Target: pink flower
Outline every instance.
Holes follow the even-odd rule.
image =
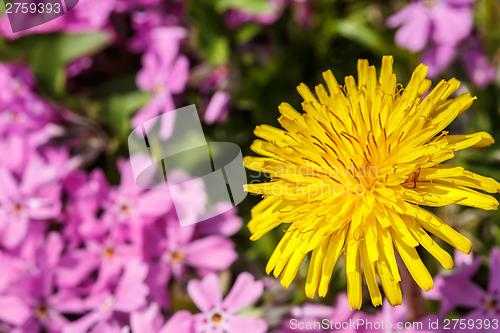
[[[72,250],[61,258],[60,266],[56,273],[59,285],[70,288],[75,287],[82,283],[91,273],[97,270],[97,277],[90,290],[97,290],[108,287],[112,282],[116,280],[124,267],[135,258],[140,258],[141,254],[138,248],[132,244],[127,244],[120,240],[114,239],[111,236],[101,241],[96,241],[90,240],[85,243],[85,248]]]
[[[137,185],[133,176],[130,161],[122,159],[118,161],[118,167],[121,178],[120,185],[116,188],[111,189],[107,198],[104,204],[105,212],[102,218],[110,228],[122,228],[127,238],[139,244],[142,242],[142,229],[144,224],[152,222],[169,211],[172,205],[172,201],[169,192],[165,190],[145,190]]]
[[[230,96],[227,92],[223,91],[217,91],[212,97],[205,111],[204,119],[207,124],[211,124],[215,123],[224,122],[226,119],[229,111],[228,106],[230,100]]]
[[[428,74],[429,78],[436,78],[450,66],[456,58],[460,55],[461,60],[468,75],[476,87],[482,89],[495,80],[496,76],[496,71],[490,62],[487,56],[484,52],[482,44],[477,37],[472,37],[460,45],[449,45],[447,44],[433,45],[425,51],[422,58],[422,62],[429,67]]]
[[[251,317],[247,317],[236,315],[239,311],[253,303],[263,294],[263,283],[259,281],[255,281],[251,274],[244,272],[239,275],[230,291],[223,301],[222,296],[222,291],[216,274],[210,274],[200,281],[196,280],[191,280],[188,284],[187,289],[190,296],[197,306],[202,312],[195,315],[195,333],[207,333],[211,332],[224,333],[262,333],[267,331],[267,325],[264,320]]]
[[[67,307],[71,303],[80,301],[76,295],[63,292],[56,294],[52,294],[53,285],[48,280],[50,275],[43,274],[35,278],[27,279],[23,280],[23,292],[18,295],[12,294],[4,295],[0,297],[0,320],[20,329],[21,332],[39,332],[43,326],[50,332],[56,333],[61,331],[68,321],[61,313],[71,313],[75,310]]]
[[[428,74],[429,78],[436,78],[442,73],[452,64],[455,59],[458,52],[458,47],[452,45],[448,45],[444,44],[442,45],[434,45],[428,48],[424,53],[422,59],[422,63],[428,66]]]
[[[204,181],[201,179],[193,179],[185,170],[176,169],[168,173],[169,181],[173,184],[182,184],[177,188],[181,191],[176,190],[175,206],[170,213],[176,220],[176,224],[181,225],[177,217],[182,216],[185,221],[190,222],[186,224],[192,224],[196,221],[200,221],[200,217],[205,213],[205,207],[208,199]]]
[[[416,52],[423,50],[429,41],[439,45],[444,44],[454,46],[469,36],[472,31],[473,23],[472,3],[476,0],[417,0],[405,7],[399,12],[392,16],[387,21],[387,25],[392,28],[401,26],[395,36],[397,44],[410,50]]]
[[[159,26],[166,25],[166,17],[156,10],[149,9],[145,11],[132,13],[132,24],[137,34],[129,41],[129,45],[130,49],[137,52],[142,51],[147,48],[148,45],[151,41],[150,35],[152,30]]]
[[[150,45],[157,42],[155,39],[155,29],[161,27],[175,27],[179,25],[180,21],[185,14],[184,12],[186,4],[181,2],[161,2],[162,6],[154,7],[149,6],[143,11],[132,11],[132,25],[136,33],[130,40],[128,44],[131,51],[140,52],[150,48]],[[140,0],[143,1],[158,1],[158,0]]]
[[[30,146],[29,139],[24,135],[16,134],[7,135],[3,140],[0,140],[0,151],[4,152],[0,157],[0,166],[14,173],[21,174],[27,164],[27,162],[31,155],[35,153],[33,151],[35,147]]]
[[[64,186],[69,198],[65,208],[67,225],[63,232],[65,236],[71,244],[76,246],[83,240],[99,238],[106,234],[108,230],[106,224],[98,218],[98,214],[106,209],[106,200],[109,195],[110,188],[102,170],[95,169],[88,174],[83,172],[76,171],[69,174],[64,180]]]
[[[115,10],[120,13],[128,11],[128,12],[137,11],[138,8],[150,9],[161,13],[169,17],[169,20],[175,21],[176,25],[179,20],[183,19],[186,14],[186,8],[188,4],[184,1],[173,1],[151,0],[117,0],[116,6]]]
[[[422,293],[425,298],[436,300],[441,302],[440,307],[440,315],[445,316],[459,304],[455,302],[456,298],[448,293],[460,288],[461,285],[465,282],[469,283],[472,277],[476,274],[480,267],[482,258],[479,256],[474,258],[472,254],[468,255],[463,254],[455,249],[455,254],[454,258],[455,264],[455,268],[451,274],[438,274],[434,279],[434,288],[428,292]]]
[[[138,74],[136,79],[138,87],[142,90],[152,92],[154,97],[133,117],[132,122],[133,127],[139,126],[146,121],[153,118],[158,115],[175,109],[175,106],[172,95],[183,92],[188,79],[189,63],[187,57],[178,54],[181,41],[186,35],[186,31],[182,28],[178,27],[164,27],[160,28],[155,28],[151,35],[152,40],[147,51],[142,58],[143,68]],[[173,129],[174,120],[167,117],[162,118],[160,136],[165,139],[169,137]]]
[[[61,187],[59,183],[59,176],[57,168],[44,162],[40,156],[33,155],[30,159],[24,171],[19,179],[16,175],[5,169],[0,167],[0,182],[2,185],[2,191],[0,191],[0,242],[6,247],[11,249],[17,246],[26,236],[30,221],[37,220],[46,220],[55,218],[59,216],[61,208],[61,199],[60,197]]]
[[[88,296],[85,300],[86,308],[91,311],[81,318],[64,326],[63,333],[84,333],[89,331],[93,333],[99,333],[104,332],[111,325],[119,323],[119,319],[123,316],[134,312],[146,304],[146,298],[148,294],[148,289],[143,281],[147,273],[147,266],[137,261],[131,261],[125,268],[121,277],[114,288],[108,288],[97,291]]]
[[[9,103],[18,98],[23,98],[32,95],[31,90],[35,83],[35,79],[27,66],[23,65],[0,63],[0,84],[3,88],[0,92],[0,103]]]
[[[429,47],[424,53],[422,57],[422,62],[428,66],[428,74],[429,78],[436,78],[450,66],[457,57],[460,57],[464,67],[473,84],[480,89],[484,88],[495,80],[496,76],[496,70],[490,62],[487,55],[484,53],[483,46],[477,37],[472,36],[465,42],[459,45],[443,44],[436,44]]]
[[[293,6],[294,10],[294,14],[295,20],[299,25],[300,27],[305,28],[310,27],[313,21],[313,13],[314,11],[312,1],[306,0],[288,0]]]
[[[58,263],[61,249],[57,246],[61,244],[60,239],[57,234],[53,232],[47,237],[46,233],[47,227],[45,223],[33,223],[30,227],[25,238],[21,244],[13,250],[7,251],[0,251],[0,262],[3,272],[0,276],[0,294],[6,293],[24,285],[22,283],[26,276],[38,275],[42,271],[47,268],[51,275],[53,270]]]
[[[43,100],[39,97],[35,95],[30,91],[26,91],[24,97],[22,92],[13,91],[14,97],[9,96],[6,92],[4,97],[11,100],[7,102],[0,102],[1,107],[0,116],[0,137],[4,137],[13,134],[25,136],[25,141],[39,145],[43,143],[50,137],[50,133],[45,134],[45,140],[39,135],[49,131],[48,125],[53,121],[55,113],[53,109]],[[19,83],[21,85],[18,89],[20,90],[29,88],[24,87]]]
[[[237,254],[234,249],[234,244],[229,240],[221,236],[215,235],[195,239],[195,226],[190,226],[180,227],[176,219],[168,222],[165,231],[165,237],[159,237],[159,233],[157,227],[149,229],[146,238],[149,240],[145,252],[147,256],[151,261],[150,270],[148,275],[147,282],[152,292],[152,297],[160,304],[165,307],[169,305],[165,302],[168,300],[164,286],[168,284],[172,275],[179,280],[186,272],[187,267],[192,267],[201,275],[220,271],[228,268],[237,258]]]
[[[54,284],[54,272],[57,266],[62,248],[62,243],[58,233],[52,232],[44,239],[41,233],[34,233],[30,231],[30,237],[26,240],[18,254],[19,261],[10,260],[1,262],[2,268],[7,270],[8,288],[0,288],[0,320],[13,326],[20,332],[39,332],[43,327],[46,331],[56,333],[61,332],[62,328],[69,321],[61,314],[66,313],[77,313],[83,310],[83,304],[76,293],[65,289],[60,289],[55,293],[57,285]]]
[[[210,216],[214,216],[206,220],[202,219],[204,221],[201,223],[196,223],[196,232],[198,235],[219,234],[227,237],[231,236],[235,234],[240,230],[243,223],[242,219],[237,215],[237,211],[235,208],[229,209],[232,205],[227,202],[218,202],[212,209],[213,211],[209,212]]]
[[[161,314],[158,306],[156,303],[152,303],[147,309],[133,313],[130,318],[131,328],[134,333],[192,333],[193,331],[192,315],[187,311],[176,311],[171,318],[165,323]]]
[[[70,63],[66,66],[66,71],[68,76],[70,77],[74,77],[78,75],[83,71],[87,69],[92,65],[93,61],[92,57],[88,56],[83,57],[75,60]]]
[[[207,94],[214,90],[223,89],[227,88],[229,84],[229,77],[230,73],[229,64],[223,65],[218,67],[214,67],[206,63],[202,63],[194,69],[193,68],[194,76],[201,76],[198,86],[201,93]]]
[[[451,304],[472,309],[469,313],[465,315],[466,320],[471,319],[496,319],[500,321],[500,251],[496,246],[490,251],[489,266],[490,271],[488,289],[489,290],[485,291],[470,280],[471,275],[477,270],[478,264],[474,264],[470,269],[460,270],[456,276],[451,279],[451,275],[445,282],[441,284],[440,292],[443,298],[448,298]]]
[[[482,89],[495,80],[496,76],[496,70],[489,60],[483,49],[481,42],[476,38],[471,38],[466,44],[463,49],[462,56],[462,61],[467,73],[473,82],[478,88]]]
[[[104,1],[100,0],[79,0],[77,5],[63,16],[64,20],[64,24],[61,30],[70,33],[79,33],[93,31],[105,30],[108,26],[109,17],[115,8],[116,0],[108,0]]]

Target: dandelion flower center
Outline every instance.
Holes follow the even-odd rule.
[[[268,263],[266,271],[280,277],[285,288],[292,282],[306,256],[311,253],[305,289],[307,297],[326,296],[335,262],[343,253],[347,277],[348,296],[351,307],[359,309],[362,301],[362,274],[364,274],[372,302],[376,306],[382,304],[377,275],[390,305],[401,304],[400,276],[395,257],[395,248],[417,284],[426,291],[433,288],[433,280],[417,253],[417,247],[422,246],[447,269],[453,266],[453,258],[430,237],[430,232],[464,253],[471,253],[471,242],[421,206],[439,206],[458,204],[485,209],[498,209],[497,199],[474,189],[492,193],[499,192],[500,184],[494,180],[441,162],[454,158],[454,152],[469,147],[483,147],[493,144],[492,136],[484,132],[466,135],[450,135],[444,130],[454,119],[471,105],[475,98],[468,93],[449,99],[461,83],[457,80],[442,81],[424,98],[432,83],[426,79],[427,67],[419,64],[405,89],[398,83],[392,69],[393,57],[385,56],[378,79],[374,68],[365,60],[358,61],[358,82],[351,76],[346,77],[344,86],[339,85],[331,71],[322,73],[328,87],[317,85],[314,93],[303,83],[296,88],[304,100],[301,114],[284,102],[279,107],[281,129],[265,125],[257,126],[254,132],[259,138],[251,146],[252,150],[263,157],[245,157],[245,167],[269,174],[271,182],[244,185],[247,191],[262,194],[264,199],[252,209],[252,218],[248,225],[253,241],[282,224],[289,225]]]

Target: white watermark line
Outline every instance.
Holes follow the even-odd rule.
[[[327,318],[317,321],[302,321],[298,319],[290,319],[290,324],[289,328],[292,330],[308,331],[307,330],[348,330],[350,329],[355,330],[361,329],[372,330],[400,330],[404,329],[411,330],[423,330],[424,324],[421,322],[390,322],[381,320],[379,321],[375,321],[363,318],[354,319],[350,319],[347,321],[335,321]]]

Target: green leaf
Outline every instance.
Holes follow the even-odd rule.
[[[91,97],[95,99],[107,99],[114,95],[121,95],[130,93],[138,90],[136,83],[136,72],[133,72],[114,77],[101,83],[95,87],[92,93]]]
[[[239,43],[244,43],[250,40],[256,36],[261,30],[261,26],[257,24],[252,24],[241,27],[236,33],[236,38]]]
[[[230,49],[230,45],[228,37],[228,31],[224,24],[221,16],[215,10],[212,5],[205,3],[201,3],[198,5],[189,7],[189,13],[195,25],[194,33],[196,45],[204,59],[216,66],[226,63],[229,57]]]
[[[216,9],[220,12],[222,12],[226,10],[231,9],[241,10],[254,13],[264,13],[272,11],[276,7],[272,3],[267,0],[219,0],[216,5]]]
[[[104,122],[108,124],[118,133],[124,136],[129,134],[131,128],[130,123],[131,115],[137,111],[147,103],[151,97],[152,94],[137,90],[124,94],[118,94],[111,96],[108,100],[100,117]]]
[[[356,42],[365,47],[379,53],[385,53],[388,47],[383,39],[374,29],[367,25],[353,18],[339,20],[333,24],[334,28],[338,34],[345,38],[349,39]]]
[[[91,33],[70,35],[65,34],[59,35],[59,38],[53,42],[53,46],[60,52],[61,59],[65,64],[86,55],[93,54],[100,50],[110,42],[110,38],[109,34],[102,32],[95,32]]]
[[[108,44],[110,39],[107,34],[100,32],[70,35],[62,34],[54,34],[40,35],[35,38],[30,39],[13,43],[14,49],[17,45],[21,50],[24,49],[28,54],[28,60],[34,73],[42,84],[57,95],[62,95],[64,91],[64,86],[66,78],[66,73],[65,68],[67,64],[83,56],[89,55],[98,51]]]
[[[227,62],[229,57],[229,53],[230,49],[228,40],[224,37],[219,37],[211,34],[210,38],[207,38],[203,44],[201,51],[205,59],[214,65],[221,65]]]

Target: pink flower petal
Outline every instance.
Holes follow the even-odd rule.
[[[151,298],[160,305],[165,308],[169,308],[170,306],[169,299],[170,301],[168,288],[164,288],[170,280],[172,274],[170,265],[167,264],[163,261],[159,261],[161,262],[151,264],[149,267],[149,271],[145,281],[149,288]]]
[[[481,42],[475,38],[471,38],[464,48],[462,55],[462,61],[467,72],[467,73],[477,87],[483,89],[495,80],[496,76],[496,70],[489,60],[483,49]]]
[[[21,191],[24,193],[31,193],[50,183],[52,183],[58,180],[58,174],[56,169],[47,164],[43,162],[41,158],[37,156],[33,156],[30,160],[24,171],[22,180]]]
[[[67,290],[60,290],[57,294],[51,295],[47,302],[49,307],[50,308],[59,312],[67,314],[69,313],[74,314],[79,314],[83,313],[89,309],[85,301],[78,295]]]
[[[180,55],[175,61],[171,68],[166,81],[165,85],[173,94],[177,94],[182,93],[185,89],[185,87],[189,77],[189,61],[187,57]]]
[[[196,280],[192,280],[188,282],[187,289],[188,293],[193,301],[202,312],[207,312],[220,304],[222,300],[222,293],[219,281],[216,274],[208,274],[202,281]]]
[[[352,315],[352,311],[349,306],[348,297],[346,293],[340,293],[336,298],[334,306],[333,305],[334,310],[333,315],[329,318],[334,320],[335,321],[344,321],[351,317]]]
[[[145,122],[156,117],[160,113],[160,109],[163,105],[164,97],[158,94],[154,94],[147,104],[140,109],[132,118],[132,126],[135,128],[141,125]]]
[[[161,139],[166,140],[170,138],[173,132],[177,116],[175,111],[175,106],[174,101],[170,92],[164,92],[164,100],[161,112],[161,120],[160,118],[161,126],[159,131],[159,135]]]
[[[115,195],[119,196],[119,195],[123,196],[132,197],[142,192],[144,190],[136,184],[131,165],[130,160],[122,158],[120,158],[117,162],[120,175],[120,184],[118,188],[114,193]]]
[[[210,234],[219,234],[223,235],[227,237],[231,236],[235,234],[240,230],[243,223],[242,219],[236,214],[236,210],[231,203],[225,202],[218,202],[212,209],[209,214],[214,217],[205,220],[201,223],[196,224],[196,233],[205,235]]]
[[[234,246],[233,242],[220,236],[211,236],[199,239],[188,244],[185,254],[185,263],[193,267],[204,269],[211,271],[219,271],[228,268],[237,258],[237,254],[234,250]]]
[[[193,319],[191,314],[187,311],[178,311],[169,319],[165,326],[160,329],[157,333],[191,333],[193,326]]]
[[[157,73],[157,56],[153,53],[148,52],[143,55],[142,60],[142,64],[143,68],[139,72],[136,77],[136,83],[138,87],[142,90],[147,91],[152,91],[154,87],[155,81],[155,76]]]
[[[192,226],[180,227],[177,219],[168,222],[166,227],[166,231],[168,247],[171,250],[176,250],[181,247],[183,247],[187,244],[190,243],[194,236],[195,228],[196,227]]]
[[[15,219],[11,218],[9,222],[6,226],[5,232],[3,236],[3,244],[6,248],[11,249],[17,246],[25,237],[27,233],[29,221],[26,218],[21,216],[20,218]]]
[[[0,297],[0,320],[13,325],[18,326],[23,324],[31,317],[32,311],[22,300],[14,296],[7,295]]]
[[[154,28],[151,32],[151,36],[150,51],[154,53],[158,56],[160,61],[159,64],[160,66],[165,67],[169,66],[173,62],[179,51],[180,44],[183,39],[187,36],[187,32],[184,28],[175,26],[173,27],[160,27]]]
[[[437,7],[433,13],[435,18],[433,21],[434,25],[434,29],[432,33],[432,38],[435,43],[439,44],[456,45],[471,34],[473,25],[473,14],[471,8],[467,6],[459,7],[444,5]]]
[[[334,307],[321,304],[313,304],[307,303],[293,308],[292,307],[291,314],[293,317],[308,318],[326,318],[331,316],[334,311]]]
[[[99,265],[100,259],[97,255],[86,250],[74,250],[69,254],[61,258],[58,269],[56,271],[56,280],[58,285],[62,287],[69,288],[75,287],[83,281]]]
[[[151,218],[156,218],[168,212],[172,205],[172,200],[169,191],[165,190],[150,190],[142,194],[138,200],[137,205],[137,209],[140,216]]]
[[[411,19],[411,16],[414,11],[417,10],[419,5],[415,3],[410,3],[410,4],[406,6],[398,12],[391,16],[387,19],[387,26],[391,28],[395,28],[401,25]]]
[[[263,319],[259,319],[251,317],[233,316],[227,319],[227,333],[262,333],[267,332],[268,325]]]
[[[477,272],[481,265],[482,260],[481,256],[478,256],[474,258],[473,257],[471,262],[467,264],[463,263],[459,264],[457,263],[456,269],[457,271],[456,276],[457,274],[457,278],[465,278],[469,279],[473,277]],[[461,255],[463,255],[462,252]]]
[[[223,122],[227,118],[228,110],[228,105],[230,100],[230,96],[227,92],[223,91],[217,91],[212,97],[206,109],[204,116],[204,121],[208,124],[212,124],[216,122]]]
[[[0,168],[0,182],[2,185],[2,189],[0,192],[0,200],[2,199],[6,200],[11,199],[17,199],[17,198],[19,194],[18,185],[16,181],[9,171],[3,168]]]
[[[474,308],[480,305],[483,301],[487,293],[475,284],[469,281],[455,281],[457,282],[447,284],[446,289],[442,288],[443,296],[444,297],[448,298],[450,302],[453,302],[458,305]]]
[[[417,4],[406,22],[400,27],[395,36],[396,43],[400,46],[409,49],[410,51],[417,52],[422,50],[426,46],[431,28],[431,20],[425,9],[421,8],[421,5]]]
[[[131,312],[137,309],[146,303],[146,298],[149,291],[144,282],[147,272],[147,266],[137,261],[132,261],[134,262],[128,263],[117,287],[115,293],[115,309],[124,312]]]
[[[255,281],[254,277],[248,273],[244,272],[239,275],[234,284],[231,290],[226,297],[222,303],[223,309],[230,313],[235,313],[239,311],[249,305],[253,303],[262,295],[264,287],[262,281]]]
[[[55,267],[59,261],[61,253],[63,249],[63,244],[59,233],[53,231],[49,233],[46,243],[45,248],[45,253],[47,264],[51,267]]]
[[[75,321],[68,323],[64,328],[62,332],[63,333],[87,333],[92,326],[97,322],[98,322],[102,314],[98,311],[94,311]]]
[[[50,332],[61,332],[64,327],[64,326],[68,324],[69,320],[62,315],[58,313],[54,313],[50,315],[50,320],[46,321],[47,331]]]
[[[443,0],[448,4],[456,6],[469,5],[473,4],[476,0]]]
[[[157,332],[162,323],[162,316],[159,309],[158,305],[156,303],[152,303],[147,309],[139,312],[135,312],[131,314],[130,319],[130,327],[134,333],[150,333]]]
[[[489,277],[489,287],[488,289],[490,293],[500,293],[500,252],[499,248],[495,247],[491,250],[490,254],[489,263],[490,274]]]
[[[428,78],[435,78],[448,68],[455,58],[457,51],[456,46],[444,45],[435,45],[426,50],[423,56],[422,63],[428,66]]]

